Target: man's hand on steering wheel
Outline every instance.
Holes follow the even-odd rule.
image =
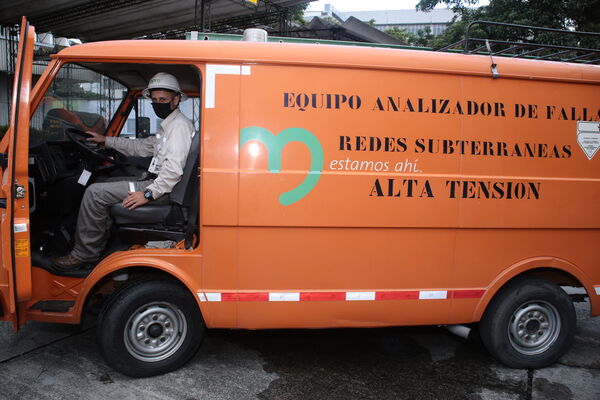
[[[87,131],[85,132],[81,130],[73,128],[67,128],[65,131],[67,138],[74,143],[87,154],[101,161],[120,166],[124,166],[128,165],[126,162],[110,157],[105,154],[104,149],[100,149],[90,143],[105,143],[105,137],[95,132]],[[118,154],[116,151],[114,155]]]
[[[90,136],[91,137],[86,138],[86,141],[88,141],[100,144],[105,142],[106,139],[105,136],[99,134],[95,132],[87,130],[89,131],[84,132]]]

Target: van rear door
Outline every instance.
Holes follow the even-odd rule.
[[[3,319],[12,321],[15,329],[19,327],[19,304],[31,299],[32,290],[30,254],[28,172],[29,121],[30,117],[29,99],[32,77],[32,69],[35,31],[24,16],[22,20],[18,54],[15,70],[10,125],[2,144],[7,155],[7,163],[2,175],[2,189],[5,194],[6,200],[0,223],[2,246],[2,271],[0,271],[0,286],[4,301]]]

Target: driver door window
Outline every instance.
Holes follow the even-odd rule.
[[[31,120],[30,133],[30,145],[32,146],[43,142],[67,140],[65,134],[66,128],[73,128],[85,131],[89,130],[104,134],[108,124],[122,101],[125,94],[126,88],[118,82],[79,65],[67,64],[61,69],[42,100]]]

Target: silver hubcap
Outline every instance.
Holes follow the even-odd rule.
[[[127,322],[124,334],[125,344],[128,351],[132,356],[139,360],[147,362],[157,362],[166,359],[176,352],[182,345],[186,336],[187,328],[187,323],[183,314],[175,305],[165,302],[154,302],[141,307],[131,316]]]
[[[518,308],[512,316],[508,329],[509,339],[514,348],[519,352],[526,355],[533,355],[542,353],[548,349],[556,340],[560,334],[561,324],[559,315],[555,307],[544,301],[532,301],[523,304]]]

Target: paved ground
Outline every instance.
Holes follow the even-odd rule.
[[[439,328],[410,328],[343,330],[246,332],[242,331],[211,331],[199,353],[184,369],[159,377],[142,379],[131,379],[109,369],[101,359],[95,340],[95,329],[53,324],[29,323],[16,335],[7,324],[0,322],[0,398],[17,399],[189,399],[434,399],[600,399],[600,317],[589,318],[589,303],[575,303],[579,316],[579,328],[573,349],[552,367],[538,370],[512,370],[495,363],[477,341],[465,341]]]

